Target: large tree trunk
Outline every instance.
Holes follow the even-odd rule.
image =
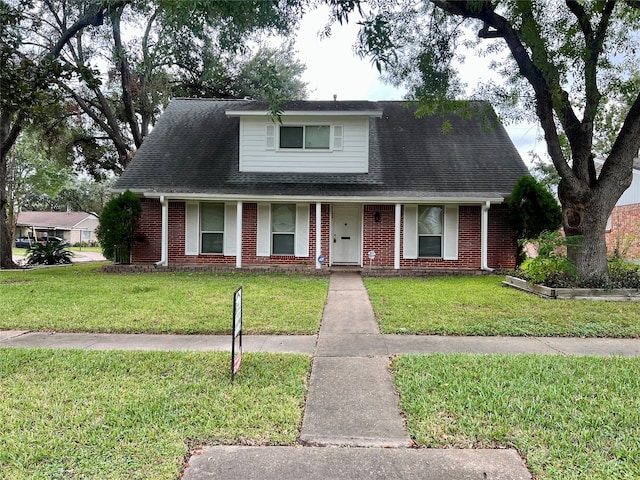
[[[21,130],[24,117],[21,113],[10,112],[7,108],[0,116],[0,269],[5,268],[15,268],[17,265],[13,262],[12,255],[12,246],[13,232],[7,220],[7,206],[8,202],[7,193],[7,164],[10,148],[14,145]]]
[[[605,235],[606,225],[611,209],[594,200],[585,203],[578,201],[565,193],[560,197],[563,208],[563,225],[565,236],[569,239],[567,251],[567,256],[575,266],[581,281],[600,280],[608,278],[607,249]]]

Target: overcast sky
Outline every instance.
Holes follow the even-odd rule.
[[[296,47],[301,61],[306,64],[307,69],[303,76],[303,80],[308,83],[309,100],[332,100],[335,94],[339,100],[401,100],[405,92],[379,81],[377,68],[367,59],[360,59],[354,52],[353,47],[357,38],[358,26],[354,20],[350,18],[350,23],[342,25],[334,24],[330,38],[320,39],[318,33],[323,30],[327,20],[327,9],[307,13],[302,20],[296,43]],[[519,124],[505,127],[525,162],[529,165],[530,161],[528,152],[535,149],[539,154],[546,151],[544,142],[536,139],[539,133],[535,124]],[[465,65],[462,70],[463,81],[469,85],[475,85],[480,80],[486,80],[493,75],[486,66],[486,61],[467,55]]]

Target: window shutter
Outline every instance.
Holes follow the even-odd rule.
[[[186,223],[185,228],[185,255],[198,255],[199,251],[199,239],[200,235],[199,228],[199,203],[186,203],[185,208],[185,219]]]
[[[414,259],[418,258],[418,205],[404,205],[404,220],[403,253],[403,258],[408,259]]]
[[[343,148],[343,126],[341,125],[335,125],[333,128],[333,149],[336,150],[342,150]]]
[[[258,205],[257,216],[257,231],[256,252],[256,256],[270,256],[271,245],[270,242],[270,222],[271,224],[270,213],[271,209],[270,204],[259,203]]]
[[[298,204],[296,207],[296,219],[295,242],[295,257],[309,257],[309,204]]]
[[[266,148],[269,149],[275,149],[275,125],[267,125],[266,128]]]
[[[237,204],[233,203],[225,204],[224,215],[224,237],[223,254],[227,256],[236,256],[236,250],[237,224],[236,216]]]
[[[458,205],[445,205],[444,207],[443,258],[445,260],[458,260],[458,232],[459,210]]]

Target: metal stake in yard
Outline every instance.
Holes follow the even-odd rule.
[[[235,376],[239,370],[242,360],[242,286],[240,286],[234,293],[233,315],[232,328],[232,339],[231,362],[231,382],[233,383]]]

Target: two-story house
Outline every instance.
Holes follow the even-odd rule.
[[[139,229],[143,240],[134,247],[132,263],[168,266],[203,264],[246,268],[256,266],[303,266],[320,269],[342,265],[359,266],[396,273],[440,269],[468,271],[515,266],[514,233],[508,224],[506,200],[518,178],[529,173],[489,104],[475,103],[477,113],[469,117],[457,115],[416,117],[414,106],[407,102],[327,101],[295,101],[286,103],[277,118],[272,115],[268,103],[248,100],[179,99],[172,101],[115,186],[116,191],[130,190],[140,196],[144,210]]]

